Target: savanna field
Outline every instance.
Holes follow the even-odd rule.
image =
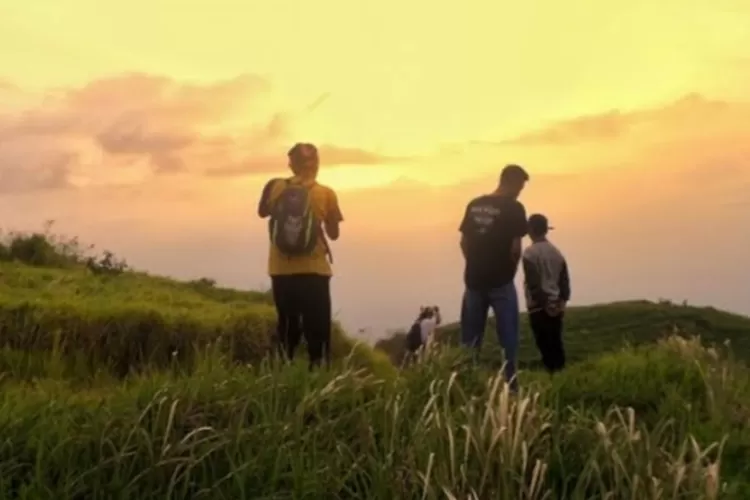
[[[645,499],[748,499],[750,490],[750,318],[685,304],[628,302],[569,308],[566,335],[569,367],[553,379],[540,370],[530,333],[522,330],[521,395],[510,396],[499,374],[502,358],[491,331],[479,365],[470,366],[457,346],[458,327],[448,324],[437,333],[437,348],[415,365],[402,368],[403,334],[369,345],[356,345],[337,327],[332,348],[335,361],[331,370],[309,374],[303,348],[298,362],[287,367],[267,356],[273,348],[274,309],[268,293],[222,289],[207,279],[185,283],[132,271],[112,254],[99,254],[73,240],[46,233],[5,235],[0,252],[0,498],[39,499]]]

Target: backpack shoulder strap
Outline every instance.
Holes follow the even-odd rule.
[[[333,264],[333,258],[331,249],[328,240],[322,227],[318,226],[317,230],[325,248],[328,259],[331,264]],[[312,188],[319,185],[315,179],[309,184],[303,182],[297,183],[291,183],[294,177],[290,177],[285,179],[286,186],[297,185],[302,187],[306,189],[309,193]]]
[[[310,188],[319,185],[316,179],[309,180],[305,181],[298,176],[294,175],[289,177],[285,178],[286,184],[293,184]],[[298,179],[298,182],[291,182],[297,179]]]

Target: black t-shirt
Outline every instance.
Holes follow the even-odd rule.
[[[514,279],[518,266],[518,261],[511,256],[512,243],[515,238],[524,236],[528,233],[525,207],[514,198],[493,194],[476,197],[467,206],[465,214],[459,230],[465,235],[467,247],[464,277],[466,288],[475,289],[487,289],[501,287]]]

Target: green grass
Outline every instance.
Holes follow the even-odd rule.
[[[566,311],[564,339],[567,359],[573,363],[603,354],[630,345],[635,346],[652,343],[663,337],[677,333],[681,335],[699,336],[706,345],[723,345],[728,342],[736,356],[750,363],[750,318],[706,307],[673,304],[668,302],[628,301],[596,305],[571,307]],[[529,328],[527,319],[524,313],[521,319],[521,339],[519,362],[523,368],[540,368],[539,355]],[[377,343],[376,348],[388,354],[395,364],[399,364],[403,358],[405,337],[401,332]],[[494,318],[490,318],[485,336],[482,357],[489,361],[502,359],[494,328]],[[443,343],[457,346],[461,329],[454,322],[439,329],[436,338]]]
[[[83,256],[77,243],[33,235],[15,235],[0,244],[0,499],[155,499],[160,498],[261,499],[686,499],[750,499],[750,372],[745,365],[749,319],[709,309],[638,302],[571,308],[568,319],[569,368],[552,378],[532,368],[536,353],[525,330],[520,395],[512,396],[494,368],[500,356],[490,335],[483,365],[467,364],[466,353],[455,348],[456,326],[441,328],[439,346],[415,365],[397,371],[384,355],[365,346],[355,346],[337,326],[335,333],[333,369],[309,372],[304,359],[286,366],[269,356],[274,316],[269,294],[221,289],[206,279],[185,283],[135,272],[109,254],[96,258]],[[380,343],[396,358],[400,344],[397,337]],[[697,333],[716,348],[683,338]]]
[[[573,368],[552,382],[532,373],[523,377],[524,392],[516,399],[499,379],[480,372],[450,370],[456,353],[448,352],[406,371],[398,378],[387,382],[366,371],[351,368],[308,374],[303,364],[281,369],[269,366],[235,367],[218,358],[207,358],[188,376],[162,374],[134,377],[125,382],[82,390],[55,379],[39,379],[32,383],[6,382],[0,395],[0,498],[349,498],[571,498],[718,498],[710,492],[723,489],[722,498],[744,499],[748,493],[750,435],[745,424],[749,414],[747,372],[741,367],[715,358],[696,344],[674,340],[646,348],[628,349]]]
[[[132,271],[123,263],[109,254],[96,258],[86,255],[78,241],[39,233],[25,234],[12,233],[7,242],[0,242],[0,346],[8,352],[7,359],[0,364],[18,376],[35,377],[38,353],[59,352],[60,376],[84,378],[102,371],[119,378],[138,371],[192,367],[198,355],[207,350],[219,350],[236,363],[257,363],[274,350],[275,313],[269,292],[240,291],[217,287],[208,279],[184,282]],[[355,345],[336,324],[331,341],[332,356],[338,361],[350,355],[358,366],[366,366],[384,376],[394,372],[384,356],[363,345]]]
[[[247,306],[249,304],[272,305],[272,299],[269,292],[241,291],[217,287],[197,281],[193,282],[179,282],[171,279],[149,275],[144,273],[128,272],[117,275],[98,275],[84,267],[74,268],[57,268],[25,266],[12,262],[0,262],[0,295],[20,299],[43,300],[55,300],[63,297],[87,300],[87,302],[108,304],[114,301],[133,303],[140,306],[155,304],[159,306],[182,311],[198,308],[202,310],[213,310],[218,306],[224,308]]]

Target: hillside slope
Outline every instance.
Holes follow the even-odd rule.
[[[275,312],[268,293],[242,291],[218,288],[207,281],[185,282],[128,271],[111,274],[95,273],[83,266],[70,266],[63,268],[31,266],[16,262],[0,262],[0,347],[23,353],[60,351],[66,361],[84,362],[91,370],[106,369],[119,376],[144,367],[190,366],[199,352],[210,346],[240,362],[258,362],[274,347]],[[336,325],[333,336],[332,353],[336,359],[352,353],[353,344]],[[373,362],[371,349],[362,346],[355,349],[355,357],[366,364]]]
[[[625,301],[606,304],[570,307],[566,314],[565,345],[569,362],[581,361],[592,356],[614,351],[626,346],[648,344],[675,332],[685,335],[698,335],[706,345],[723,345],[727,340],[731,344],[733,355],[750,362],[750,318],[707,307],[698,307],[661,302],[657,303],[646,301]],[[521,339],[520,364],[526,367],[537,367],[539,356],[529,329],[527,316],[523,313],[521,321]],[[374,347],[387,353],[394,362],[399,363],[404,353],[404,334],[398,334],[380,341]],[[494,326],[494,319],[489,318],[482,358],[489,361],[500,360]],[[461,329],[456,322],[439,328],[437,339],[442,343],[457,345]]]

